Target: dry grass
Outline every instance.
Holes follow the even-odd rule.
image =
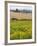
[[[10,12],[10,18],[14,18],[21,19],[32,19],[32,13],[27,13],[15,12]]]

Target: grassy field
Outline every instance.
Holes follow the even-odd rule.
[[[32,21],[27,21],[29,20],[23,21],[10,20],[10,40],[14,40],[27,39],[31,39],[32,37]]]

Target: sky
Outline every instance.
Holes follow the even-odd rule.
[[[10,5],[10,10],[17,10],[15,9],[24,10],[22,9],[27,10],[32,10],[32,7],[30,6],[22,6],[18,5],[20,6],[14,4],[12,5]]]

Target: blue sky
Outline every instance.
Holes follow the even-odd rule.
[[[32,10],[32,7],[30,6],[21,6],[11,5],[10,8],[10,10],[16,10],[16,8],[20,10],[26,9],[24,10]]]

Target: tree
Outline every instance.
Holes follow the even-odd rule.
[[[18,12],[18,9],[16,9],[16,12]]]

